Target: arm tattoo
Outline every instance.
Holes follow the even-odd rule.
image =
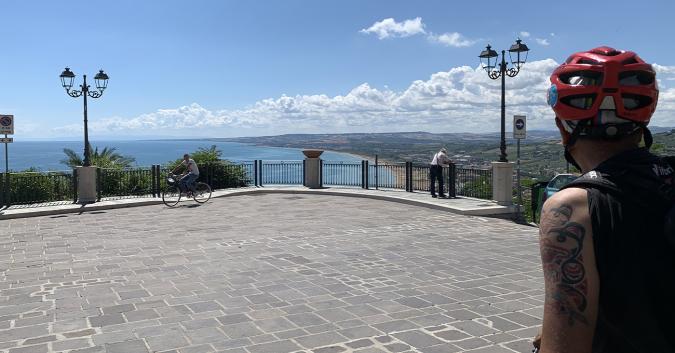
[[[557,208],[553,208],[547,212],[548,224],[542,229],[541,252],[543,267],[547,280],[552,286],[547,292],[547,302],[557,314],[567,317],[568,325],[573,326],[577,321],[588,325],[588,320],[584,314],[587,304],[587,284],[583,262],[582,252],[585,229],[581,224],[570,221],[573,209],[568,205],[564,204]]]

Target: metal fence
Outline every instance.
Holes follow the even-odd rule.
[[[478,169],[456,168],[456,186],[457,194],[463,196],[485,199],[492,199],[492,169]]]
[[[9,185],[5,185],[6,174],[2,173],[0,179],[0,206],[23,205],[60,202],[71,202],[76,199],[75,182],[75,177],[73,171],[62,171],[58,172],[27,172],[9,173]]]
[[[344,186],[362,186],[363,176],[362,174],[363,170],[363,163],[347,162],[324,161],[322,164],[321,175],[323,185]]]
[[[155,176],[153,167],[143,167],[132,169],[111,169],[97,168],[97,197],[99,201],[103,198],[120,197],[145,197],[152,196],[155,192]]]
[[[409,191],[430,191],[429,165],[414,165],[410,162],[373,164],[366,160],[359,162],[321,161],[321,185],[334,186],[359,187],[369,189],[397,189]],[[305,161],[269,161],[255,160],[251,161],[229,162],[225,161],[200,164],[200,176],[198,180],[210,184],[213,190],[247,186],[284,185],[304,185],[305,171]],[[125,170],[107,169],[97,169],[97,194],[99,199],[160,196],[166,185],[166,177],[170,171],[170,166],[153,165],[153,166]],[[76,174],[72,172],[50,172],[48,173],[12,173],[10,181],[11,191],[9,198],[1,199],[2,205],[17,204],[32,204],[44,202],[68,200],[77,200],[76,189]],[[492,170],[486,169],[455,168],[454,164],[449,168],[443,168],[444,188],[450,196],[463,196],[487,199],[492,199]],[[0,178],[0,191],[4,179]]]

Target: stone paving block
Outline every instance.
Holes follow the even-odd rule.
[[[335,332],[326,332],[313,335],[305,336],[294,338],[294,341],[303,347],[309,349],[315,348],[338,343],[346,341],[348,339],[343,336]]]
[[[301,327],[311,326],[324,324],[328,322],[317,315],[313,313],[301,313],[299,314],[288,315],[286,318],[295,324]]]
[[[288,340],[282,340],[263,344],[253,345],[246,348],[251,353],[288,353],[297,351],[301,349],[298,345]]]
[[[47,353],[48,351],[48,347],[45,343],[40,345],[35,345],[23,347],[13,348],[9,349],[9,353]]]
[[[132,322],[136,321],[149,320],[159,318],[159,315],[152,309],[145,309],[143,310],[139,310],[131,311],[123,313],[123,316],[126,318],[127,322]]]
[[[51,345],[52,350],[57,351],[66,351],[79,349],[89,347],[91,346],[89,339],[83,338],[79,338],[75,339],[71,339],[54,342]]]
[[[172,349],[184,347],[189,345],[189,343],[183,335],[173,334],[174,335],[169,335],[150,337],[146,338],[145,340],[151,351],[159,351]]]
[[[409,331],[394,333],[393,336],[407,344],[413,347],[422,348],[437,345],[445,343],[444,342],[433,336],[421,331],[413,330],[414,331]]]
[[[221,324],[226,325],[239,323],[251,321],[251,318],[243,314],[232,314],[234,315],[229,315],[221,316],[216,318]]]
[[[93,317],[89,317],[90,325],[96,327],[100,327],[118,324],[126,322],[121,314],[110,314],[108,315],[104,315]]]
[[[220,328],[226,335],[232,339],[243,338],[260,335],[265,333],[260,330],[251,322],[243,322],[239,323],[222,326]]]
[[[419,326],[406,320],[396,320],[394,321],[390,321],[378,324],[372,325],[375,328],[383,332],[387,333],[408,330],[413,329]]]
[[[105,348],[107,353],[148,353],[148,350],[145,344],[142,340],[131,340],[129,341],[119,342],[115,343],[111,343],[105,344]]]

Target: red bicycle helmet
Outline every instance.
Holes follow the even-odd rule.
[[[658,88],[653,68],[633,52],[616,50],[610,47],[603,46],[584,52],[575,53],[554,71],[550,78],[552,85],[548,92],[548,102],[569,133],[576,126],[576,122],[591,119],[590,124],[595,126],[607,124],[634,123],[643,126],[647,125],[656,108],[658,97]]]

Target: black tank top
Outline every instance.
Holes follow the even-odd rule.
[[[622,153],[608,160],[566,187],[581,187],[587,190],[592,224],[595,256],[600,279],[599,310],[593,345],[593,353],[648,353],[675,352],[675,248],[671,243],[664,229],[666,215],[673,205],[673,199],[664,195],[664,190],[673,190],[669,186],[675,174],[667,162],[643,149],[637,149]]]

